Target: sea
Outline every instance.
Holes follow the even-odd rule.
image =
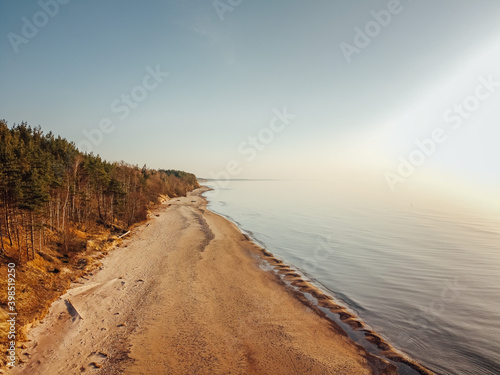
[[[202,184],[214,189],[205,193],[210,210],[232,220],[245,233],[280,259],[297,270],[356,314],[364,323],[402,352],[438,374],[500,375],[500,212],[494,209],[478,208],[464,202],[446,202],[412,199],[404,200],[378,199],[371,195],[339,188],[334,182],[266,180],[240,180],[224,181],[210,180]]]

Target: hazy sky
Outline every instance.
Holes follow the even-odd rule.
[[[79,0],[5,1],[0,2],[0,116],[11,124],[26,121],[74,141],[85,151],[90,150],[110,160],[121,160],[150,167],[184,169],[206,178],[227,170],[233,177],[246,178],[339,176],[348,171],[357,171],[385,187],[404,188],[417,181],[456,181],[493,187],[500,183],[500,105],[500,38],[500,1],[430,0],[352,1],[256,0],[184,1]],[[401,157],[408,161],[412,153],[414,166],[405,171]]]

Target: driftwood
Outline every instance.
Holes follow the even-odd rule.
[[[130,232],[131,231],[127,231],[127,232],[119,236],[118,239],[120,239],[129,234]]]

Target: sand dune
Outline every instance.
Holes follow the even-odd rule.
[[[19,354],[24,362],[13,374],[301,374],[396,374],[395,367],[380,358],[372,356],[351,341],[337,326],[320,316],[286,289],[275,273],[264,269],[262,257],[271,257],[250,241],[231,223],[206,209],[206,201],[200,195],[202,188],[185,198],[174,199],[163,205],[146,225],[139,228],[104,260],[101,268],[77,284],[53,304],[47,317],[30,332],[31,343]],[[282,266],[288,278],[298,284],[302,282],[295,273]]]

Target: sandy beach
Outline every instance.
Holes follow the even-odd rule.
[[[153,212],[148,223],[139,227],[103,260],[99,268],[79,281],[53,304],[48,315],[29,332],[29,341],[19,355],[23,362],[10,373],[17,374],[332,374],[396,374],[396,368],[383,359],[373,356],[350,340],[342,330],[326,319],[287,288],[265,260],[283,269],[289,279],[299,284],[305,284],[270,254],[253,243],[232,223],[206,209],[206,201],[200,194],[207,188],[201,188],[184,198],[172,199]]]

